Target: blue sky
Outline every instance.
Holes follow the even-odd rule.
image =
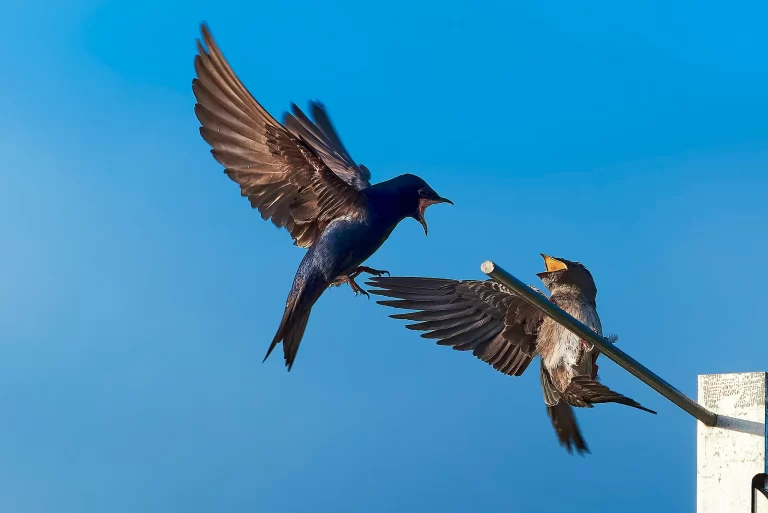
[[[457,206],[429,209],[430,237],[414,221],[405,221],[369,263],[397,274],[482,279],[479,263],[490,258],[536,286],[542,251],[588,264],[599,286],[598,303],[605,330],[619,334],[622,348],[694,397],[697,373],[767,370],[768,352],[763,325],[768,277],[761,267],[766,252],[768,133],[765,2],[647,2],[632,7],[616,2],[422,2],[260,2],[32,1],[5,5],[1,123],[0,236],[0,510],[21,513],[269,511],[273,512],[570,511],[695,511],[695,422],[608,360],[600,366],[604,382],[659,412],[657,417],[612,404],[577,413],[593,455],[571,457],[559,447],[545,413],[536,371],[519,378],[504,377],[470,356],[435,346],[386,316],[391,312],[340,287],[325,294],[314,311],[293,372],[286,373],[279,357],[259,363],[277,326],[301,251],[250,208],[199,138],[190,83],[199,21],[206,19],[227,57],[251,91],[273,114],[314,97],[324,102],[353,157],[370,168],[377,182],[408,171],[419,174]]]

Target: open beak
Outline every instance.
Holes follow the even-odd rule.
[[[428,234],[428,226],[425,218],[422,212],[417,219],[423,227],[426,237]]]
[[[545,264],[546,272],[552,272],[562,270],[567,270],[568,268],[566,264],[561,261],[554,258],[545,254],[541,253]]]
[[[425,217],[425,211],[430,205],[442,203],[455,204],[450,200],[439,196],[435,199],[425,199],[427,198],[420,199],[419,204],[418,215],[417,219],[422,225],[424,229],[425,235],[428,235],[428,228],[427,223]]]

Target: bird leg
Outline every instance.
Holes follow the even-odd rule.
[[[349,284],[356,296],[360,293],[364,294],[370,300],[370,295],[355,282],[353,274],[358,275],[353,273],[346,277],[346,282]]]
[[[356,270],[349,274],[350,278],[354,278],[363,272],[378,277],[384,275],[382,274],[390,275],[389,271],[382,270],[378,270],[368,267],[363,266],[359,266]]]
[[[599,367],[597,363],[596,364],[597,357],[599,353],[596,352],[594,358],[593,356],[592,371],[592,380],[595,381],[597,380],[598,369]]]
[[[376,276],[380,276],[384,274],[390,275],[389,271],[378,270],[368,267],[363,266],[359,266],[352,272],[346,276],[346,281],[350,286],[357,296],[360,292],[370,299],[370,297],[368,293],[358,285],[356,283],[354,279],[362,273],[370,274]]]
[[[597,379],[598,367],[596,360],[599,355],[599,351],[595,351],[592,357],[592,379],[595,380]],[[582,350],[582,355],[594,349],[594,346],[590,344],[586,341],[584,339],[580,339],[580,347]]]

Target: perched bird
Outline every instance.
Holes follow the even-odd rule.
[[[382,305],[416,311],[411,313],[395,314],[389,317],[419,322],[405,326],[409,329],[423,331],[422,338],[438,339],[437,343],[462,351],[472,351],[474,355],[505,374],[517,376],[522,375],[535,355],[539,353],[541,362],[540,377],[548,414],[561,444],[570,453],[574,448],[581,454],[589,451],[570,406],[591,408],[594,404],[612,402],[634,407],[656,414],[632,399],[612,391],[597,381],[597,349],[560,325],[504,286],[491,280],[481,281],[410,277],[378,277],[370,280],[367,285],[378,287],[370,293],[397,299],[378,301]],[[558,306],[602,336],[602,328],[596,309],[597,290],[591,274],[581,263],[543,255],[546,271],[537,274],[551,294],[549,299]]]
[[[226,174],[240,185],[241,191],[260,212],[263,219],[269,219],[278,227],[286,228],[297,246],[309,249],[300,264],[291,288],[282,319],[264,360],[282,340],[286,366],[291,369],[313,305],[328,287],[348,283],[354,292],[369,296],[354,280],[361,273],[380,275],[386,272],[360,265],[381,246],[401,220],[411,217],[419,221],[427,235],[426,208],[432,204],[453,202],[440,196],[419,176],[405,174],[375,185],[369,184],[370,172],[366,167],[355,163],[341,142],[323,106],[315,101],[311,105],[312,121],[294,104],[281,125],[258,103],[236,76],[216,44],[204,22],[200,28],[205,46],[198,40],[198,53],[194,63],[197,77],[191,82],[196,99],[195,112],[201,124],[200,134],[211,145],[214,158],[225,167]]]

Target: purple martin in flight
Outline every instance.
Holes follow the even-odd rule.
[[[385,273],[362,265],[384,242],[402,219],[410,217],[420,222],[427,234],[425,211],[431,204],[452,202],[438,194],[420,177],[408,173],[371,186],[368,168],[353,161],[333,127],[324,107],[315,101],[310,104],[312,120],[294,104],[281,125],[260,105],[236,76],[216,44],[206,24],[201,24],[202,43],[198,40],[198,53],[194,63],[197,76],[192,84],[196,99],[195,112],[201,124],[200,134],[211,147],[214,158],[225,167],[226,174],[240,185],[241,192],[261,214],[262,218],[288,230],[296,245],[308,249],[297,270],[280,324],[264,359],[282,341],[286,366],[291,369],[310,315],[311,308],[328,287],[348,283],[354,292],[368,295],[354,280],[361,272],[378,276]]]

